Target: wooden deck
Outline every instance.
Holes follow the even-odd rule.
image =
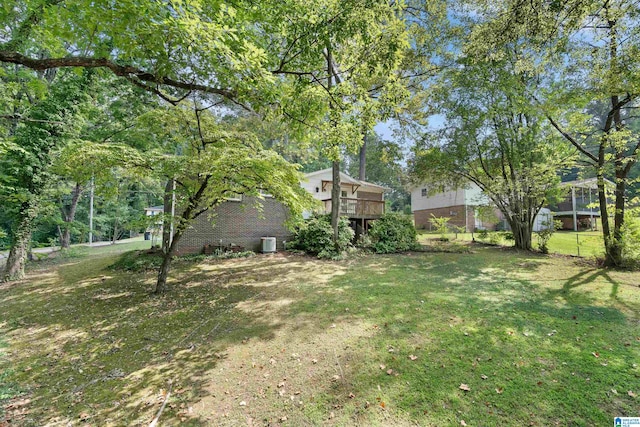
[[[374,219],[379,217],[384,214],[385,206],[385,201],[350,198],[341,198],[340,209],[340,215],[347,216],[352,219]],[[331,199],[323,200],[326,213],[331,213],[332,203]]]

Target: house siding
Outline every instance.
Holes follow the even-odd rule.
[[[289,215],[287,208],[275,199],[267,197],[263,200],[258,200],[254,198],[244,197],[242,201],[228,201],[201,215],[193,222],[178,244],[177,254],[201,253],[205,245],[220,245],[221,240],[223,246],[237,245],[256,252],[261,251],[261,237],[275,237],[278,250],[283,249],[283,240],[291,240],[292,232],[286,228],[284,224]],[[262,212],[258,210],[255,205],[256,201],[263,205]]]

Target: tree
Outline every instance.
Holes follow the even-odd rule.
[[[334,243],[338,241],[338,219],[340,215],[340,163],[343,150],[356,151],[362,144],[362,133],[372,128],[379,119],[391,113],[405,95],[405,89],[396,72],[408,44],[405,25],[401,17],[402,4],[394,2],[353,0],[338,2],[327,0],[320,3],[296,1],[295,6],[279,12],[283,18],[271,32],[282,33],[284,37],[275,54],[278,59],[272,74],[282,76],[291,83],[287,88],[288,92],[278,100],[282,113],[293,123],[298,123],[307,133],[310,129],[323,147],[324,154],[332,161],[332,227],[334,231]]]
[[[532,103],[536,103],[558,133],[579,152],[598,180],[599,200],[607,266],[623,265],[622,246],[626,204],[630,174],[640,152],[640,135],[638,131],[636,110],[640,105],[640,36],[640,23],[637,18],[640,8],[636,2],[624,0],[572,0],[564,2],[526,2],[515,0],[491,6],[493,17],[477,29],[472,39],[473,47],[494,56],[495,50],[489,46],[518,40],[529,48],[530,57],[522,66],[535,66],[543,72],[540,86],[528,95]],[[615,182],[613,213],[609,210],[605,181],[608,176]]]
[[[207,109],[199,107],[195,100],[191,109],[185,105],[157,110],[146,117],[145,122],[154,124],[155,133],[164,135],[167,146],[174,145],[174,154],[167,154],[166,150],[155,150],[129,156],[128,164],[142,173],[151,174],[165,179],[172,184],[168,188],[172,190],[175,182],[176,215],[168,218],[173,222],[173,232],[163,254],[163,261],[159,270],[155,293],[166,292],[168,274],[179,243],[192,221],[202,215],[209,214],[213,208],[239,193],[261,199],[261,193],[268,193],[289,208],[291,222],[300,218],[303,210],[312,207],[313,199],[299,184],[302,177],[295,166],[273,151],[264,149],[253,133],[235,129],[228,121],[222,121]]]
[[[558,170],[565,166],[571,158],[570,152],[557,142],[559,138],[545,124],[545,118],[528,104],[523,88],[534,81],[529,73],[518,71],[514,66],[515,61],[478,61],[474,58],[461,58],[458,67],[444,74],[441,84],[441,104],[446,117],[447,127],[430,135],[415,147],[411,165],[412,173],[417,180],[449,185],[466,185],[470,182],[475,183],[502,213],[511,227],[517,248],[532,250],[531,234],[535,217],[545,202],[557,195]]]
[[[376,133],[370,133],[367,138],[367,148],[365,151],[365,161],[367,165],[367,181],[388,187],[391,191],[384,196],[392,211],[403,212],[410,204],[410,194],[405,188],[406,181],[405,177],[406,173],[402,165],[404,158],[404,154],[401,146],[395,142],[382,140]],[[358,154],[348,153],[345,157],[346,169],[351,176],[357,176],[363,163],[361,159],[362,151]]]
[[[61,216],[60,221],[60,248],[68,248],[71,242],[71,235],[79,202],[86,189],[93,185],[104,198],[108,199],[114,208],[124,212],[129,199],[128,194],[118,200],[119,191],[114,191],[121,183],[127,187],[136,186],[127,179],[126,171],[118,170],[127,150],[119,150],[117,144],[125,144],[129,146],[144,148],[157,143],[149,133],[144,134],[128,132],[136,118],[158,106],[154,98],[133,86],[101,73],[100,85],[96,85],[83,111],[82,119],[78,121],[80,128],[77,133],[81,138],[75,139],[55,154],[52,171],[59,182],[59,188],[56,195]],[[119,220],[117,214],[112,221],[115,225]],[[136,177],[137,183],[141,179]]]
[[[86,91],[92,80],[90,73],[83,73],[79,76],[73,73],[65,73],[56,78],[52,85],[50,94],[28,111],[28,120],[22,122],[17,126],[13,139],[14,147],[0,160],[6,173],[4,181],[0,187],[3,191],[2,197],[5,202],[16,205],[15,220],[11,232],[12,243],[3,278],[6,281],[19,279],[24,276],[24,269],[34,221],[37,215],[40,198],[48,185],[53,153],[78,130],[73,121],[87,98]]]

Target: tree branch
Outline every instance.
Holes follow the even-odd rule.
[[[140,82],[150,82],[175,88],[212,94],[216,94],[235,102],[236,93],[231,90],[177,80],[164,76],[155,75],[130,65],[120,65],[107,58],[75,57],[35,59],[10,50],[0,50],[0,62],[11,63],[24,66],[34,70],[45,70],[55,68],[80,67],[87,68],[106,68],[112,71],[115,75],[129,79],[136,79]],[[144,89],[153,92],[154,88],[141,83]]]

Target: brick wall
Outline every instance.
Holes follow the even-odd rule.
[[[262,213],[255,206],[256,198],[243,197],[243,201],[228,201],[213,209],[213,218],[210,212],[206,212],[197,218],[183,236],[178,245],[177,254],[200,253],[206,244],[219,245],[221,239],[223,245],[227,246],[231,244],[238,245],[257,252],[261,250],[261,237],[276,237],[278,250],[283,249],[283,240],[291,240],[292,233],[283,225],[288,216],[288,211],[282,204],[270,197],[258,202],[263,204]]]
[[[436,217],[447,217],[451,218],[447,224],[460,227],[467,227],[466,231],[471,231],[474,226],[474,212],[471,208],[467,210],[465,219],[465,205],[458,205],[449,207],[437,208],[414,211],[414,219],[416,228],[419,229],[432,230],[433,226],[430,221],[432,214]]]

